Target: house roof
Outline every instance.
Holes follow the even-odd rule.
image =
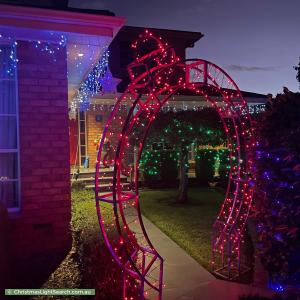
[[[66,38],[67,44],[69,95],[73,95],[88,72],[93,64],[97,63],[103,52],[125,22],[125,18],[116,16],[109,14],[97,14],[99,13],[88,14],[86,10],[68,9],[56,9],[58,6],[49,5],[53,0],[39,0],[39,3],[49,3],[41,8],[26,1],[10,1],[9,5],[3,3],[8,1],[0,0],[0,32],[3,39],[8,38],[12,38],[15,40],[35,41],[51,43],[60,43],[62,34]],[[81,56],[79,60],[79,53]]]
[[[186,54],[186,48],[193,47],[196,42],[204,36],[201,32],[194,32],[175,30],[154,28],[150,28],[130,26],[123,26],[120,30],[112,42],[109,47],[111,54],[110,64],[109,66],[113,76],[121,80],[117,88],[118,92],[121,92],[125,90],[129,82],[129,78],[127,70],[127,65],[135,59],[135,50],[131,46],[134,41],[147,29],[157,37],[159,37],[173,47],[177,55],[182,61],[185,60]]]
[[[112,16],[116,16],[113,12],[106,10],[89,9],[77,8],[69,7],[68,4],[68,0],[0,0],[0,4],[3,4],[21,6],[34,7],[39,8],[50,9],[75,12],[92,14],[101,15]]]
[[[173,46],[177,46],[176,45],[180,39],[184,44],[184,48],[193,47],[195,42],[201,39],[204,35],[203,33],[199,32],[186,31],[169,29],[159,28],[155,28],[147,27],[148,30],[152,32],[155,36],[162,37],[166,41]],[[137,38],[139,34],[143,33],[146,29],[145,27],[129,26],[124,26],[119,32],[117,38],[122,41],[127,41],[131,42]]]
[[[43,30],[49,30],[61,32],[67,32],[87,35],[104,36],[113,37],[123,25],[125,21],[125,18],[107,15],[100,15],[96,14],[90,15],[82,12],[84,11],[56,10],[49,8],[39,8],[31,6],[25,6],[1,4],[1,0],[0,1],[0,25],[24,29],[32,29],[40,31]]]
[[[42,30],[51,30],[76,33],[82,35],[91,35],[106,36],[111,39],[119,31],[110,48],[117,44],[130,49],[130,45],[145,29],[144,27],[126,26],[120,28],[125,22],[125,18],[115,17],[114,13],[107,10],[102,10],[73,8],[68,6],[68,0],[0,0],[0,25],[19,27],[19,36],[21,36],[23,31],[27,28]],[[185,49],[189,47],[193,47],[196,42],[202,38],[204,34],[200,32],[195,32],[155,28],[147,28],[157,36],[161,37],[179,51],[179,56],[185,57]],[[244,98],[253,102],[260,102],[267,99],[266,95],[245,91],[241,91]],[[126,80],[127,74],[124,69],[123,76],[116,76],[123,78],[125,85],[127,86]],[[125,88],[121,87],[120,92]]]
[[[241,93],[243,97],[247,102],[247,103],[252,104],[265,104],[267,102],[268,98],[268,96],[264,94],[262,94],[254,93],[246,91],[241,91]]]

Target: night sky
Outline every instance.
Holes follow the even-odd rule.
[[[300,0],[184,0],[84,0],[69,0],[72,6],[112,10],[117,16],[123,16],[127,18],[127,25],[194,31],[201,31],[205,36],[186,54],[190,58],[202,58],[212,61],[226,70],[233,78],[242,90],[263,93],[274,93],[281,92],[283,86],[287,86],[290,90],[296,91],[300,88],[296,78],[296,71],[292,68],[299,62],[300,50]]]

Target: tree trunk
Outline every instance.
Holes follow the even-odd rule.
[[[187,175],[188,167],[188,150],[184,144],[181,149],[180,153],[179,162],[179,194],[177,202],[180,203],[187,203],[188,201],[188,173]]]

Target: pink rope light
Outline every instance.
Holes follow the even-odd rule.
[[[96,205],[100,227],[106,244],[111,253],[113,258],[122,268],[124,277],[123,299],[130,299],[128,295],[134,294],[137,299],[144,299],[150,294],[157,293],[157,299],[162,299],[163,279],[163,259],[152,244],[144,227],[139,204],[139,163],[148,132],[157,114],[172,96],[184,90],[203,97],[217,110],[223,123],[224,130],[227,136],[227,145],[230,151],[230,167],[228,183],[225,199],[213,227],[212,260],[212,267],[215,273],[226,278],[231,279],[239,275],[241,271],[240,254],[240,244],[242,240],[244,229],[252,204],[252,198],[254,183],[252,176],[252,155],[256,142],[252,131],[251,120],[246,102],[237,86],[227,73],[213,63],[200,59],[194,59],[181,62],[173,49],[150,32],[146,30],[131,46],[137,51],[136,58],[128,67],[128,71],[131,81],[125,93],[118,99],[106,125],[100,143],[96,166],[95,187]],[[104,166],[113,168],[113,177],[110,183],[110,192],[102,193],[100,171]],[[110,154],[112,158],[102,163],[105,143],[109,141],[110,147]],[[106,209],[114,209],[114,221],[107,219],[107,214],[102,213]],[[125,189],[123,181],[124,176],[132,179],[129,189]],[[129,278],[134,279],[136,283],[134,286],[128,286]],[[129,107],[129,112],[118,109],[122,105]],[[137,152],[136,163],[132,157],[132,152]],[[114,234],[107,234],[113,230]]]

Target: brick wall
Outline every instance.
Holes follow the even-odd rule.
[[[87,137],[87,150],[90,164],[90,168],[94,168],[96,160],[97,154],[97,152],[95,144],[95,140],[99,140],[101,138],[106,121],[108,117],[109,113],[108,111],[96,111],[91,110],[87,111],[86,119]],[[96,122],[96,118],[97,114],[101,116],[102,120],[101,122]]]
[[[17,45],[18,65],[19,118],[20,133],[21,196],[21,211],[12,221],[12,251],[18,256],[27,256],[35,253],[68,249],[72,243],[69,229],[71,215],[69,149],[68,114],[67,90],[68,86],[67,79],[66,49],[58,50],[55,55],[57,61],[53,62],[52,56],[35,48],[32,43],[21,41]]]
[[[97,150],[95,144],[95,140],[99,140],[102,136],[103,130],[111,113],[112,109],[112,105],[97,105],[95,111],[91,105],[90,110],[87,111],[86,116],[87,139],[87,154],[90,159],[90,168],[94,168],[97,156]],[[124,121],[127,115],[127,110],[122,109],[121,113],[118,114],[120,117],[121,115]],[[102,120],[101,122],[96,122],[96,117],[97,115],[101,116]],[[112,126],[116,125],[114,122]]]

